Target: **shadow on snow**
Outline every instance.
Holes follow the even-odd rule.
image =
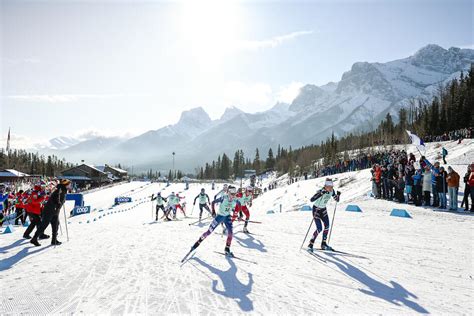
[[[368,295],[383,299],[395,305],[399,306],[402,304],[411,309],[419,313],[429,313],[427,310],[411,299],[417,299],[418,297],[412,293],[411,293],[402,286],[396,282],[390,280],[390,285],[387,285],[371,277],[366,273],[355,266],[331,253],[324,253],[327,254],[326,260],[336,265],[340,270],[353,279],[365,285],[369,289],[360,289],[361,292]],[[333,260],[327,257],[331,257]]]
[[[14,255],[8,258],[7,258],[0,260],[0,271],[4,271],[9,269],[11,268],[17,263],[28,256],[38,253],[52,246],[49,246],[38,248],[31,246],[33,247],[28,247],[24,248]],[[34,249],[36,250],[31,250]]]
[[[255,238],[251,235],[244,235],[248,237],[246,238],[241,238],[234,234],[233,238],[237,241],[239,245],[245,248],[259,250],[257,251],[263,252],[267,252],[266,248],[265,250],[265,245],[259,240]]]
[[[194,256],[192,260],[198,263],[220,278],[222,284],[223,290],[217,289],[218,280],[212,280],[212,289],[215,293],[231,299],[235,300],[242,311],[248,312],[253,310],[253,302],[248,297],[252,290],[253,282],[253,277],[252,273],[248,273],[248,284],[242,283],[237,277],[237,267],[231,258],[226,258],[230,266],[226,271],[217,269],[204,261]]]

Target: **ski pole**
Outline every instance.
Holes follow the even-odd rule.
[[[195,205],[194,203],[191,211],[190,216],[192,216]]]
[[[152,221],[154,217],[153,208],[153,203],[154,205],[153,200],[151,200],[151,207],[152,219]],[[153,194],[152,197],[153,199]]]
[[[212,216],[210,215],[206,217],[197,221],[190,223],[189,226],[190,226],[199,222],[202,221],[203,221],[208,219]]]
[[[314,218],[312,218],[306,234],[304,239],[300,248],[300,250],[303,248],[304,244],[309,233],[312,226],[312,224],[314,220]]]
[[[338,204],[337,200],[335,206],[334,210],[333,217],[330,227],[330,230],[327,243],[329,244],[330,238],[332,234],[332,230],[334,223],[335,216],[337,207],[337,202]]]
[[[63,203],[63,212],[65,220],[65,226],[66,230],[67,240],[69,242],[68,228],[67,224],[67,220],[66,216],[65,207]]]

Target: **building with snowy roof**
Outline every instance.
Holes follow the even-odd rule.
[[[125,170],[121,169],[117,167],[113,167],[106,164],[103,166],[96,166],[94,167],[108,174],[109,174],[109,178],[113,179],[113,181],[120,181],[127,180],[128,178],[128,172]]]
[[[57,177],[60,179],[68,179],[76,183],[80,188],[88,184],[92,186],[99,186],[111,181],[108,174],[93,166],[86,164],[82,164],[77,166],[67,169],[61,172],[61,176]]]

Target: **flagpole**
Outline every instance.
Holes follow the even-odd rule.
[[[9,127],[9,129],[7,139],[6,151],[7,157],[6,169],[9,169],[10,167],[9,157],[10,147],[10,131],[11,127]]]

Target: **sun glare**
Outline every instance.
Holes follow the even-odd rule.
[[[200,65],[208,67],[219,63],[226,53],[232,49],[232,44],[241,38],[244,27],[241,15],[241,9],[239,5],[236,1],[217,1],[210,0],[206,1],[185,1],[181,3],[180,26],[182,39],[185,41],[186,46],[190,48],[192,55]]]

